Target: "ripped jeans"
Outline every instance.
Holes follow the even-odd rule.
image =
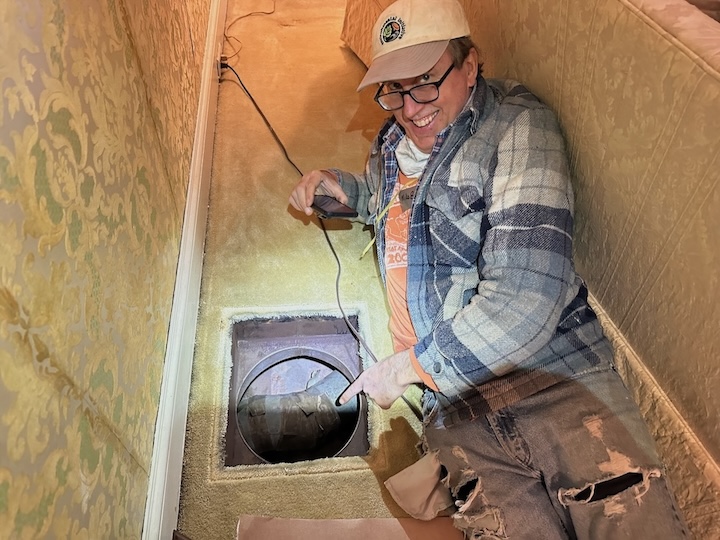
[[[611,368],[564,381],[504,409],[444,428],[433,394],[426,393],[424,400],[425,420],[423,445],[426,452],[437,452],[445,486],[449,488],[455,502],[453,521],[467,539],[480,540],[608,539],[671,540],[690,536],[670,489],[652,439],[635,403],[616,372]]]

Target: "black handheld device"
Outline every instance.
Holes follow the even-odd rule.
[[[352,208],[341,203],[336,199],[332,197],[323,195],[315,195],[313,203],[311,207],[319,217],[324,219],[333,218],[350,218],[357,217],[358,213]]]

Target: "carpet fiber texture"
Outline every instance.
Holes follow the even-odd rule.
[[[335,297],[336,264],[317,221],[290,210],[287,197],[299,178],[230,70],[224,72],[220,86],[206,247],[195,358],[193,368],[178,530],[194,540],[233,538],[240,514],[291,518],[326,519],[388,518],[405,516],[382,485],[385,479],[417,460],[416,448],[421,426],[407,405],[399,401],[388,412],[371,405],[368,412],[370,453],[366,456],[323,459],[289,464],[272,464],[225,467],[223,459],[231,365],[231,332],[233,321],[251,318],[311,314],[339,315]],[[280,3],[241,1],[229,2],[225,53],[301,171],[336,166],[349,170],[362,170],[371,140],[385,115],[372,101],[372,90],[357,94],[355,90],[366,68],[340,40],[344,11],[343,0],[290,0]],[[329,234],[342,262],[340,293],[344,310],[358,316],[361,332],[378,359],[392,353],[387,324],[387,307],[373,254],[358,258],[371,236],[362,224],[328,223]],[[418,403],[420,390],[410,389],[407,398]],[[275,9],[270,14],[242,15]]]

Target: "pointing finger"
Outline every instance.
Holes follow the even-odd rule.
[[[363,387],[360,377],[347,387],[337,400],[338,405],[343,405],[362,391]]]

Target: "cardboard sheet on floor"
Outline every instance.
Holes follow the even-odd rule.
[[[439,517],[429,521],[422,521],[411,518],[328,519],[295,519],[244,515],[239,518],[237,530],[237,540],[254,540],[268,538],[275,540],[335,540],[340,538],[344,540],[424,540],[463,540],[462,533],[453,527],[449,517]]]

